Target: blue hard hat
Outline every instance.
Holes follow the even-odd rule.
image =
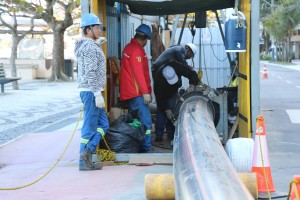
[[[95,25],[99,25],[102,24],[99,19],[96,15],[92,13],[88,13],[88,14],[83,15],[81,19],[81,28],[83,28],[87,26]]]
[[[135,32],[141,35],[143,35],[147,37],[149,40],[151,37],[151,30],[150,26],[149,26],[145,24],[141,24],[138,28],[137,27],[135,31],[137,31]]]

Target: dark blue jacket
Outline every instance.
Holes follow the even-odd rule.
[[[168,62],[172,60],[174,60],[178,62],[182,63],[186,65],[188,65],[186,61],[185,52],[185,47],[178,45],[174,45],[165,50],[154,62],[152,67],[154,67],[155,66],[159,68],[160,67]]]
[[[198,85],[199,81],[199,79],[197,73],[190,67],[181,63],[174,61],[170,61],[158,69],[155,75],[154,80],[154,92],[157,104],[157,106],[160,110],[164,112],[165,110],[170,109],[168,105],[168,99],[172,98],[177,92],[178,94],[178,90],[182,85],[181,77],[183,76],[189,79],[189,84],[192,85]],[[174,69],[176,74],[178,77],[178,82],[173,85],[170,85],[165,78],[162,73],[162,71],[165,66],[170,66]]]

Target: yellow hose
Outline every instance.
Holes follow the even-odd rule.
[[[64,155],[70,144],[74,136],[78,126],[79,122],[81,118],[82,114],[83,111],[81,110],[80,114],[77,121],[75,128],[66,146],[61,154],[57,160],[50,168],[46,173],[39,178],[31,182],[20,186],[9,188],[2,188],[1,186],[0,190],[16,190],[24,188],[32,185],[38,182],[47,176],[57,165],[60,161]]]

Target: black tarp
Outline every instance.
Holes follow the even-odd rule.
[[[123,3],[128,5],[131,12],[136,14],[145,15],[167,15],[180,14],[196,12],[200,11],[215,10],[230,8],[234,7],[235,0],[107,0],[107,5],[113,6],[115,2]]]

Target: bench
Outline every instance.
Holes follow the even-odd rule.
[[[4,64],[0,63],[0,79],[1,89],[1,93],[4,93],[4,85],[8,83],[16,81],[22,79],[20,78],[6,78],[6,76],[3,65]]]

